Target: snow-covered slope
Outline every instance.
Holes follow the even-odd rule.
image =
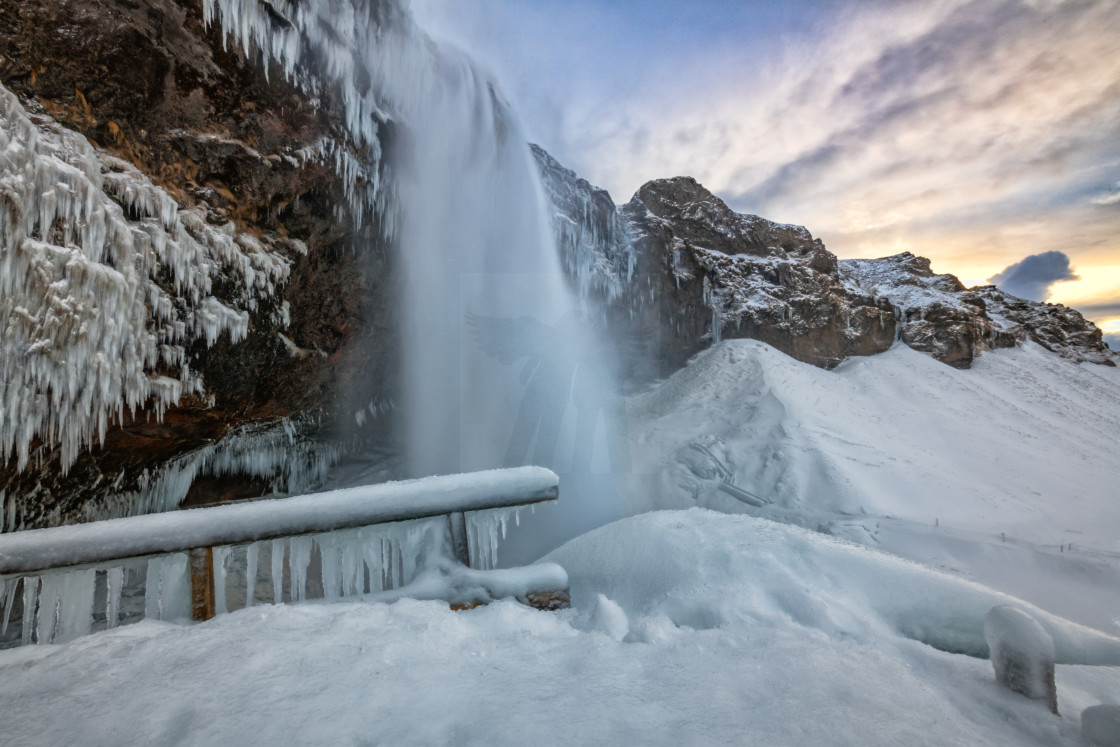
[[[439,602],[342,602],[255,606],[192,627],[146,622],[57,644],[0,651],[0,732],[17,744],[57,744],[81,732],[83,743],[518,744],[643,744],[1080,745],[1080,713],[1120,694],[1119,510],[1112,491],[1120,472],[1113,449],[1120,432],[1120,370],[1071,362],[1033,345],[986,354],[969,370],[957,370],[904,346],[825,371],[750,340],[732,340],[701,353],[687,368],[628,402],[635,471],[625,499],[632,516],[579,536],[546,557],[567,569],[574,608],[545,614],[506,601],[456,614]],[[1038,620],[1055,643],[1059,715],[998,685],[985,655],[984,615],[997,604],[1023,608]],[[649,511],[698,506],[719,510]]]
[[[958,644],[982,641],[982,616],[990,605],[1015,601],[982,587],[820,534],[753,518],[695,510],[655,513],[623,520],[580,537],[550,556],[570,570],[575,609],[544,614],[507,601],[457,614],[441,603],[404,600],[392,605],[345,603],[253,607],[190,628],[147,622],[58,645],[0,651],[0,732],[10,744],[32,745],[81,744],[376,744],[397,745],[644,744],[1079,745],[1079,713],[1120,693],[1120,668],[1058,664],[1059,718],[1044,706],[998,687],[988,661],[937,650],[914,640],[949,632]],[[1120,642],[1033,611],[1059,640],[1059,662],[1077,656],[1101,662],[1120,653]]]
[[[631,511],[698,505],[734,512],[745,511],[829,532],[991,583],[1061,613],[1113,632],[1120,630],[1120,462],[1115,455],[1120,433],[1120,369],[1067,361],[1032,344],[982,355],[970,370],[955,370],[900,344],[881,355],[850,360],[830,372],[794,360],[762,343],[733,339],[700,354],[686,369],[632,400],[630,413],[637,473],[630,493]],[[721,466],[732,473],[731,484],[771,502],[758,510],[722,489]]]

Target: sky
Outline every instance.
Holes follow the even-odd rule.
[[[907,251],[932,258],[934,271],[954,273],[970,286],[995,278],[1033,299],[1070,304],[1120,339],[1120,6],[1115,0],[785,0],[691,0],[412,0],[415,13],[431,35],[462,47],[496,76],[531,139],[622,204],[647,180],[683,175],[693,176],[738,211],[805,226],[841,258],[876,257]]]

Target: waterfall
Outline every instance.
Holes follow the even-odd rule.
[[[441,84],[417,103],[408,138],[393,161],[408,164],[398,175],[401,219],[397,237],[405,274],[402,288],[404,401],[410,469],[417,476],[502,466],[523,388],[518,380],[519,366],[505,365],[485,354],[473,337],[482,336],[517,353],[545,343],[556,330],[555,324],[574,303],[565,284],[551,232],[551,220],[530,151],[514,117],[490,82],[456,51],[436,53],[432,72]],[[478,325],[472,336],[468,319]]]
[[[576,299],[566,284],[552,233],[552,214],[527,140],[497,85],[460,51],[431,42],[398,0],[327,0],[315,3],[244,0],[203,0],[204,17],[251,55],[262,55],[265,74],[280,73],[312,94],[315,106],[339,105],[340,137],[308,144],[298,156],[331,164],[342,178],[353,219],[360,228],[374,227],[399,256],[404,438],[412,477],[533,463],[556,467],[561,429],[573,388],[591,355]],[[79,135],[35,127],[12,94],[0,88],[0,146],[14,133],[31,145],[0,163],[7,172],[22,168],[23,203],[42,208],[15,231],[7,212],[0,212],[0,230],[33,260],[41,255],[91,268],[69,280],[90,298],[115,300],[133,316],[104,314],[105,326],[120,338],[122,365],[106,366],[106,385],[86,388],[58,412],[0,421],[0,454],[15,451],[25,465],[34,428],[62,444],[65,467],[84,445],[104,436],[108,414],[155,399],[158,414],[184,391],[202,392],[200,379],[186,366],[182,345],[194,338],[211,345],[226,331],[234,343],[245,337],[256,296],[269,297],[289,276],[288,262],[229,226],[213,229],[124,161],[103,175],[99,155]],[[60,642],[89,632],[104,610],[105,629],[137,616],[175,620],[190,615],[187,557],[179,553],[146,560],[143,611],[121,609],[129,593],[124,564],[23,577],[20,641]],[[312,558],[318,558],[324,597],[355,596],[368,592],[409,584],[416,572],[420,549],[443,537],[444,519],[335,533],[267,542],[272,598],[281,602],[286,555],[290,600],[307,598]],[[294,486],[303,465],[284,444],[293,438],[285,419],[282,431],[239,434],[241,448],[206,448],[182,459],[140,499],[119,507],[123,513],[174,507],[200,470],[270,473],[281,463]],[[216,611],[227,612],[229,578],[243,579],[246,606],[256,593],[260,544],[244,549],[213,547]],[[480,565],[494,566],[512,512],[473,511],[465,521]],[[162,262],[192,303],[191,327],[168,324],[163,337],[139,334],[151,318],[171,323],[174,304],[154,283]],[[80,350],[66,368],[48,360],[25,375],[68,392],[95,351]],[[236,281],[243,307],[228,308],[209,295],[211,279],[224,271]],[[59,250],[43,243],[59,215],[67,235],[82,230],[79,249]],[[0,585],[4,629],[17,599],[14,577]],[[150,374],[160,354],[183,369],[179,380]],[[29,272],[0,267],[0,286],[13,285]],[[0,530],[14,526],[0,491]],[[113,273],[103,254],[128,271]],[[569,422],[566,458],[574,460]],[[329,461],[312,458],[311,471]]]
[[[335,91],[350,142],[341,147],[336,142],[311,150],[335,164],[346,181],[355,216],[369,208],[378,215],[383,240],[391,240],[402,263],[399,305],[403,340],[402,401],[409,472],[416,476],[502,466],[522,389],[517,368],[475,343],[468,319],[482,325],[474,331],[500,347],[538,346],[555,337],[555,323],[575,302],[566,286],[552,236],[551,217],[527,141],[496,84],[456,48],[435,44],[416,24],[404,5],[393,0],[340,0],[311,4],[275,0],[269,5],[241,0],[204,0],[205,16],[245,49],[258,51],[288,77],[313,90],[325,86]],[[357,162],[338,154],[358,154]]]

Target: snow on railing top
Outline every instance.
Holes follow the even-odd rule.
[[[19,532],[0,536],[0,574],[15,574],[96,563],[117,559],[178,552],[195,548],[246,543],[264,539],[320,532],[469,511],[526,505],[557,499],[559,481],[556,474],[541,467],[522,467],[387,483],[257,502],[195,509]]]

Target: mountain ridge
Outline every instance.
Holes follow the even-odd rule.
[[[682,367],[693,354],[722,338],[757,338],[802,361],[830,369],[848,357],[881,353],[898,340],[951,366],[967,369],[982,351],[1014,346],[1028,339],[1065,358],[1112,366],[1117,356],[1104,344],[1101,331],[1073,308],[1019,299],[993,286],[966,287],[953,275],[932,273],[929,260],[907,252],[877,259],[840,260],[805,228],[737,212],[690,176],[647,181],[627,203],[615,206],[607,192],[590,184],[537,146],[533,147],[547,192],[553,203],[560,249],[565,256],[584,254],[568,263],[589,273],[577,283],[580,291],[605,307],[627,305],[640,325],[654,330],[658,366],[654,377],[663,377]],[[623,274],[622,260],[626,260],[630,285],[620,290],[610,283]],[[594,294],[599,287],[611,287],[614,292]],[[584,232],[572,237],[572,225]]]

